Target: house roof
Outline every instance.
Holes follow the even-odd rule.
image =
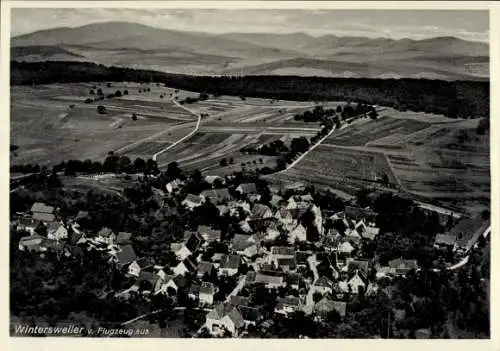
[[[244,321],[255,322],[260,319],[261,314],[260,314],[258,309],[256,308],[245,306],[238,306],[237,308],[244,320]]]
[[[44,222],[53,222],[55,219],[55,215],[53,214],[41,212],[34,212],[32,216],[33,219],[38,220]]]
[[[457,239],[456,245],[459,247],[469,249],[489,225],[489,221],[482,221],[478,219],[472,218],[463,218],[446,234],[452,235],[456,235]]]
[[[325,287],[331,288],[333,286],[333,282],[331,280],[324,276],[321,276],[314,282],[314,286]]]
[[[37,234],[29,236],[23,237],[22,237],[19,242],[20,245],[30,246],[31,245],[38,245],[46,239],[45,237]]]
[[[144,258],[140,258],[134,261],[136,261],[136,262],[139,266],[141,268],[151,267],[153,264],[153,263],[149,258],[143,257]]]
[[[348,270],[350,273],[354,272],[358,270],[365,274],[367,274],[369,270],[369,262],[364,260],[350,260],[348,264]]]
[[[116,257],[118,261],[118,263],[123,265],[131,263],[135,260],[137,259],[137,257],[133,248],[132,245],[128,244],[129,245],[124,245],[120,246],[120,250],[116,253]]]
[[[79,211],[76,217],[75,216],[75,220],[78,220],[89,217],[89,213],[86,211]]]
[[[297,251],[295,255],[297,264],[300,265],[307,265],[308,263],[307,259],[311,256],[311,253],[304,251]]]
[[[302,275],[298,273],[290,273],[286,275],[285,279],[288,284],[293,285],[297,285],[299,284],[302,277]]]
[[[250,298],[237,295],[233,295],[230,299],[230,303],[235,306],[248,306],[248,305],[250,302]]]
[[[239,255],[226,255],[222,258],[221,259],[221,268],[230,269],[238,269],[241,261],[241,259]]]
[[[350,281],[357,276],[358,276],[365,285],[368,284],[368,280],[366,274],[364,272],[360,271],[356,271],[356,272],[350,274],[349,278],[349,282]]]
[[[287,297],[281,298],[280,296],[277,300],[277,304],[276,308],[279,309],[280,309],[287,306],[292,307],[299,307],[300,305],[300,299],[297,297]]]
[[[198,284],[192,284],[189,289],[189,294],[191,294],[198,295],[200,291],[201,286]]]
[[[233,250],[237,251],[241,251],[249,247],[255,243],[251,241],[251,237],[250,235],[240,234],[235,234],[234,238],[232,239],[231,243]]]
[[[194,231],[184,231],[183,239],[186,241],[190,238],[190,236],[194,234],[198,234],[198,232]]]
[[[282,208],[279,208],[278,212],[281,218],[284,218],[288,216],[292,217],[292,214],[290,210],[285,207],[280,207]]]
[[[278,206],[283,199],[281,196],[274,194],[273,194],[269,202],[270,202],[271,205],[276,207],[277,206]]]
[[[377,235],[379,234],[380,230],[379,228],[370,226],[366,226],[364,232],[362,233],[362,237],[369,240],[374,240]]]
[[[294,269],[296,266],[296,262],[295,258],[290,258],[286,257],[288,258],[281,258],[277,259],[277,263],[278,267],[290,266],[290,269]]]
[[[199,292],[200,293],[213,295],[215,293],[215,289],[214,285],[210,282],[202,282]]]
[[[198,232],[205,240],[210,242],[213,241],[220,240],[221,238],[221,230],[219,230],[213,229],[207,226],[202,225],[198,225]]]
[[[202,200],[199,196],[191,194],[187,194],[187,195],[183,201],[185,201],[197,204],[201,204]]]
[[[53,214],[54,210],[54,207],[45,205],[45,203],[40,202],[36,202],[32,205],[31,210],[32,213],[38,212],[41,213]]]
[[[372,210],[358,207],[350,206],[346,206],[344,212],[344,213],[347,218],[359,220],[361,219],[365,219],[369,221],[370,222],[375,222],[378,214]]]
[[[242,183],[236,188],[239,189],[240,189],[242,193],[246,194],[249,193],[257,193],[257,189],[255,183]]]
[[[203,275],[206,273],[209,274],[213,271],[214,267],[212,263],[210,262],[202,261],[198,266],[198,274]]]
[[[202,242],[203,239],[202,238],[198,233],[192,233],[187,240],[186,239],[185,246],[192,252],[196,252],[200,246]]]
[[[252,231],[265,231],[275,223],[277,222],[277,219],[273,217],[263,218],[258,217],[260,218],[253,218],[249,219],[248,223]]]
[[[284,280],[284,276],[279,272],[269,272],[259,271],[261,272],[257,272],[253,281],[254,283],[275,284],[283,284]]]
[[[178,264],[184,264],[184,265],[189,272],[195,272],[197,269],[197,265],[188,257]]]
[[[151,283],[153,287],[154,287],[156,283],[160,278],[157,274],[155,274],[152,272],[145,271],[141,271],[138,278],[138,281],[147,281]]]
[[[68,236],[68,243],[71,245],[76,245],[76,244],[83,236],[84,235],[83,232],[81,232],[77,233],[76,231],[72,230],[70,230]]]
[[[350,252],[354,250],[354,248],[350,242],[349,241],[345,241],[338,245],[338,250],[341,252]]]
[[[39,224],[40,226],[40,221],[32,218],[26,217],[24,217],[19,220],[19,224],[26,227],[37,227]]]
[[[99,236],[104,237],[109,237],[113,234],[114,234],[112,230],[110,228],[104,227],[98,232],[98,234]]]
[[[295,257],[296,252],[294,247],[278,246],[274,246],[272,247],[271,248],[271,254],[273,255],[290,256]]]
[[[452,245],[451,246],[455,244],[457,240],[457,238],[455,235],[445,234],[437,234],[435,238],[434,244],[448,245]]]
[[[128,232],[119,232],[116,239],[116,243],[120,245],[129,244],[131,243],[131,240],[132,234]]]
[[[266,213],[266,212],[270,211],[270,208],[267,206],[263,204],[258,203],[254,205],[252,209],[252,216],[256,218],[263,218]]]
[[[315,304],[314,309],[321,314],[322,313],[327,313],[331,311],[336,310],[339,314],[339,315],[343,317],[346,315],[347,303],[345,302],[332,300],[329,296],[325,296],[319,301]]]
[[[388,266],[397,270],[407,270],[418,269],[418,264],[416,260],[414,259],[409,260],[400,258],[398,258],[392,260],[388,262]]]
[[[48,232],[52,232],[56,231],[61,227],[63,227],[65,230],[64,226],[60,223],[56,222],[51,222],[47,227]]]
[[[241,314],[235,306],[228,303],[219,303],[214,309],[207,314],[207,319],[214,319],[219,320],[227,316],[229,317],[234,324],[236,328],[240,328],[244,325],[244,321]]]
[[[232,198],[227,188],[222,188],[220,189],[211,189],[205,190],[200,193],[201,196],[209,198],[222,199],[228,199]]]

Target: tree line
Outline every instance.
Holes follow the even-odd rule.
[[[219,77],[182,75],[153,71],[100,65],[87,62],[67,62],[63,61],[27,62],[11,61],[11,85],[51,84],[50,83],[105,81],[160,82],[173,88],[217,95],[246,96],[284,100],[311,101],[358,101],[363,104],[389,106],[402,111],[407,110],[439,114],[454,118],[489,118],[489,81],[449,81],[422,79],[388,79],[340,78],[284,76],[223,76]]]

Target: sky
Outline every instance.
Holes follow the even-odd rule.
[[[161,28],[211,33],[215,34],[231,32],[307,33],[314,36],[331,34],[341,36],[356,36],[373,37],[422,39],[440,36],[453,36],[468,40],[488,42],[489,16],[488,11],[458,10],[326,10],[216,9],[159,9],[61,8],[42,9],[24,8],[13,8],[11,14],[11,35],[13,36],[56,27],[74,27],[97,22],[118,21],[135,22]]]

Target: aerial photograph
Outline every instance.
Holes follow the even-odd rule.
[[[15,8],[10,8],[10,80],[9,333],[11,337],[322,339],[490,339],[490,39],[488,10],[396,10],[228,8]]]

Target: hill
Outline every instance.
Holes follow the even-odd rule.
[[[11,38],[13,48],[45,46],[57,47],[96,63],[160,70],[165,72],[207,75],[214,74],[287,74],[329,76],[351,76],[371,78],[384,77],[422,77],[452,80],[463,79],[487,79],[489,72],[489,44],[467,41],[452,37],[443,37],[420,40],[373,39],[360,37],[340,37],[333,35],[314,37],[303,33],[283,34],[261,33],[234,33],[215,35],[206,33],[177,31],[157,28],[136,23],[118,22],[106,22],[71,28],[66,27],[40,31]],[[51,55],[44,55],[39,60],[52,60]],[[71,57],[77,61],[77,56]]]

